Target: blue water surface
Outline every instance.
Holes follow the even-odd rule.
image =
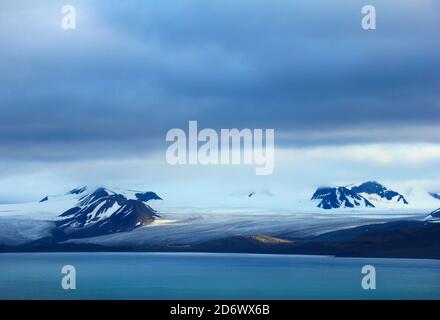
[[[0,255],[0,299],[440,299],[440,260],[355,258],[341,258],[318,256],[231,254],[165,253],[27,253],[13,254],[5,253]],[[361,285],[362,275],[361,268],[366,264],[376,267],[376,290],[364,290]],[[64,290],[61,285],[62,274],[61,270],[64,265],[73,265],[76,270],[76,290]]]

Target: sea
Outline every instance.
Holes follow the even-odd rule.
[[[255,254],[166,253],[0,253],[0,299],[84,299],[88,300],[105,299],[133,299],[138,300],[223,299],[236,300],[247,299],[258,300],[319,299],[360,299],[440,299],[440,260],[356,258],[343,258],[327,256],[275,255]],[[362,273],[364,266],[373,266],[368,273]],[[369,285],[366,290],[363,280],[367,275]]]

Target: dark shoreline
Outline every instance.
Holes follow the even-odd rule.
[[[98,244],[76,243],[65,243],[65,239],[47,238],[20,245],[0,245],[0,253],[62,252],[169,252],[182,253],[186,252],[201,253],[237,253],[260,254],[286,254],[368,258],[397,258],[420,259],[440,259],[440,224],[420,221],[398,221],[381,224],[370,225],[326,233],[315,237],[304,239],[288,239],[272,238],[280,242],[271,242],[263,241],[257,237],[247,236],[239,236],[216,239],[194,244],[157,245],[145,244],[140,245],[108,246]]]

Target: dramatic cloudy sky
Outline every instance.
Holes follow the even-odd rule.
[[[357,182],[367,179],[376,179],[403,188],[417,184],[440,192],[440,3],[436,0],[383,0],[379,1],[333,0],[210,0],[130,1],[38,1],[2,0],[0,6],[0,202],[34,200],[47,193],[58,193],[77,185],[88,184],[153,189],[170,197],[198,198],[205,192],[220,196],[226,193],[235,194],[255,189],[270,193],[276,190],[309,197],[309,192],[319,185]],[[163,160],[166,148],[165,133],[173,127],[186,128],[189,120],[198,120],[200,127],[221,128],[274,128],[276,133],[277,159],[274,175],[256,178],[252,167],[230,167],[170,166]],[[366,31],[361,28],[361,7],[366,4],[376,5],[378,30]],[[69,31],[61,29],[61,9],[67,3],[77,8],[77,29]]]

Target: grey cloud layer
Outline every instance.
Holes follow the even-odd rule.
[[[165,133],[169,128],[186,126],[188,120],[197,119],[203,127],[272,127],[283,133],[286,143],[312,144],[314,139],[298,139],[310,132],[346,132],[345,136],[338,135],[337,143],[356,141],[350,133],[354,129],[363,131],[362,141],[377,141],[382,137],[388,141],[414,140],[439,141],[437,130],[429,130],[426,135],[409,135],[407,130],[401,134],[399,128],[436,128],[440,115],[440,45],[437,37],[440,27],[439,1],[370,1],[378,9],[378,31],[366,32],[360,28],[360,9],[364,3],[360,1],[226,1],[170,1],[70,1],[78,10],[78,29],[70,32],[63,31],[59,26],[63,1],[49,1],[36,7],[32,1],[8,1],[1,4],[0,23],[0,99],[0,154],[19,157],[90,156],[98,151],[102,153],[145,151],[163,147]],[[317,139],[323,143],[333,143],[332,139]],[[376,129],[372,135],[368,135],[369,128]]]

